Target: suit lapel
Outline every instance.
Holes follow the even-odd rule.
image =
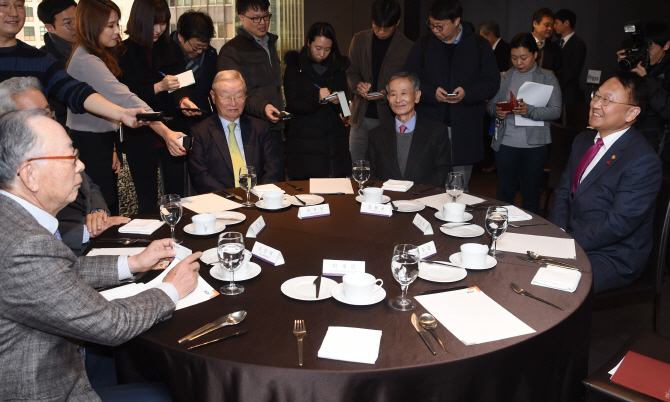
[[[579,196],[604,173],[620,159],[621,153],[623,153],[632,135],[630,129],[629,129],[612,145],[594,167],[582,181],[579,185],[574,195],[575,198]]]
[[[363,48],[364,54],[364,67],[365,71],[363,71],[363,77],[372,80],[373,76],[372,71],[372,51],[371,53],[372,46],[372,42],[374,33],[371,29],[370,35],[366,44],[367,45]],[[372,91],[376,91],[376,88],[371,88]]]
[[[421,149],[425,144],[428,138],[427,130],[424,129],[423,124],[423,120],[419,119],[417,115],[415,127],[412,135],[412,139],[407,160],[404,177],[411,177],[411,173],[413,169],[417,163],[421,154]]]
[[[231,161],[230,153],[227,141],[224,137],[225,137],[225,132],[218,114],[215,113],[210,119],[209,133],[212,140],[216,145],[224,160],[230,172],[233,172],[232,159]]]
[[[242,138],[244,153],[244,157],[246,165],[252,165],[251,161],[253,160],[252,156],[254,152],[255,141],[252,141],[251,138],[253,129],[251,121],[247,116],[241,114],[240,119],[240,127]]]

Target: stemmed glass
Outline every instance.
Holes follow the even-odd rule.
[[[415,280],[419,272],[419,251],[416,246],[409,244],[402,244],[395,246],[392,259],[392,272],[395,279],[400,283],[402,291],[402,297],[393,301],[390,307],[403,311],[410,311],[415,309],[416,307],[412,300],[407,298],[407,291],[409,284]]]
[[[358,192],[360,196],[363,196],[362,191],[362,187],[365,182],[370,179],[370,162],[366,160],[353,160],[352,175],[354,180],[358,182],[359,186]]]
[[[176,239],[175,236],[175,227],[181,218],[182,216],[182,203],[179,195],[175,194],[169,194],[161,196],[160,211],[161,218],[170,226],[172,241],[178,244],[182,243],[182,240]]]
[[[242,173],[240,168],[239,176],[239,180],[240,186],[246,191],[247,197],[247,201],[241,205],[248,208],[256,205],[249,200],[249,194],[252,189],[256,186],[257,182],[257,177],[255,169],[253,166],[246,166],[246,173]]]
[[[238,269],[244,260],[244,253],[245,249],[244,240],[242,234],[238,232],[227,232],[219,235],[217,251],[218,258],[221,265],[224,268],[230,273],[230,282],[228,286],[223,286],[220,290],[222,294],[229,295],[234,295],[242,293],[244,290],[244,286],[237,286],[234,281],[234,271]]]
[[[450,172],[447,179],[446,186],[446,191],[449,196],[451,196],[453,203],[459,197],[463,194],[464,186],[464,181],[463,174],[459,172]]]
[[[485,220],[485,226],[487,231],[492,237],[489,255],[496,257],[502,257],[504,256],[502,252],[496,250],[496,240],[504,234],[508,226],[508,212],[507,208],[496,206],[492,206],[487,209]]]

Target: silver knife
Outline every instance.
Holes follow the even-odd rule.
[[[199,334],[199,333],[207,330],[211,328],[222,324],[226,322],[227,322],[228,318],[231,314],[227,314],[201,327],[189,334],[179,340],[178,343],[182,343],[192,337]]]
[[[560,266],[558,267],[574,270],[581,271],[580,269],[557,261],[558,262],[549,262],[541,260],[536,260],[529,258],[528,258],[521,256],[517,256],[517,258],[521,260],[538,264],[543,265],[549,264],[551,265]]]
[[[300,202],[303,206],[304,206],[308,205],[296,195],[294,195],[294,198]]]
[[[108,242],[121,243],[125,242],[132,239],[132,243],[150,243],[154,240],[144,239],[123,238],[100,238],[96,240],[99,242]]]
[[[213,343],[233,337],[234,337],[246,334],[249,330],[244,330],[219,338],[200,344],[189,347],[187,350],[191,350],[205,345]]]
[[[321,275],[319,275],[315,280],[313,283],[315,284],[316,288],[316,299],[320,298],[319,297],[320,288],[321,282]]]
[[[433,355],[436,355],[436,353],[431,346],[425,336],[426,332],[426,330],[421,327],[419,323],[418,319],[415,313],[413,313],[411,319],[412,324],[423,340]]]

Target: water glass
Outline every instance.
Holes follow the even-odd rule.
[[[175,194],[168,194],[161,197],[160,210],[161,218],[170,226],[172,241],[178,244],[182,243],[182,240],[175,238],[175,227],[181,218],[182,216],[182,203],[179,195]]]
[[[245,287],[236,285],[234,281],[234,273],[242,264],[244,260],[244,253],[245,249],[244,240],[242,234],[238,232],[226,232],[219,235],[217,250],[218,259],[222,267],[230,273],[230,282],[228,286],[223,286],[220,290],[223,295],[234,295],[242,293]]]
[[[418,247],[410,244],[402,244],[395,246],[392,259],[392,272],[395,279],[400,283],[402,291],[402,297],[393,301],[390,305],[397,310],[406,311],[414,310],[416,306],[414,302],[407,298],[407,291],[409,284],[413,282],[417,277],[419,272],[419,261],[420,259]]]
[[[494,257],[503,257],[503,253],[499,251],[496,251],[496,240],[504,234],[508,225],[508,212],[506,208],[497,206],[492,206],[487,209],[485,220],[485,226],[487,231],[491,236],[491,244],[489,254]]]
[[[358,192],[361,197],[363,196],[362,192],[362,188],[363,184],[370,178],[370,162],[366,160],[356,160],[351,164],[353,165],[352,170],[352,176],[355,181],[358,182],[359,186]]]
[[[464,188],[464,181],[463,174],[459,172],[449,172],[448,175],[446,185],[446,191],[449,196],[451,196],[453,202],[463,194]]]
[[[249,194],[252,189],[256,186],[257,182],[257,175],[254,166],[246,166],[246,173],[243,173],[241,168],[239,174],[239,181],[241,188],[245,190],[247,195],[247,201],[241,205],[248,208],[256,205],[249,200]]]

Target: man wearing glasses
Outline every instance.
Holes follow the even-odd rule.
[[[418,75],[421,83],[421,101],[417,107],[417,114],[446,124],[451,142],[453,171],[463,173],[466,192],[472,169],[472,165],[484,158],[484,147],[482,135],[485,106],[485,101],[491,98],[497,93],[500,83],[500,76],[494,54],[488,41],[475,33],[471,23],[461,22],[463,9],[458,0],[435,0],[429,10],[427,25],[431,32],[415,42],[403,68]]]
[[[556,190],[549,217],[550,221],[566,231],[586,252],[592,265],[594,277],[594,293],[623,287],[635,281],[644,271],[652,246],[652,233],[655,201],[662,182],[662,169],[660,159],[639,131],[632,127],[648,104],[650,90],[644,79],[632,72],[618,72],[614,77],[606,81],[592,96],[589,123],[595,130],[588,130],[578,135],[574,141],[568,163]]]

